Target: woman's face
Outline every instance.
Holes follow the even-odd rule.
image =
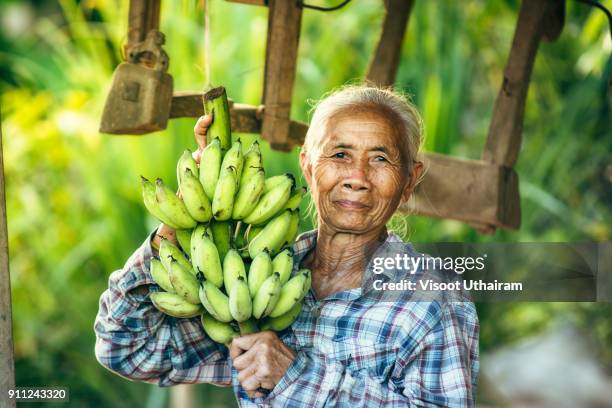
[[[416,165],[412,172],[412,177],[408,176],[406,170],[408,158],[404,157],[400,148],[401,138],[395,125],[381,110],[360,108],[351,110],[343,110],[334,114],[327,122],[327,126],[319,140],[311,162],[305,151],[301,154],[300,163],[319,214],[320,222],[335,231],[361,234],[381,228],[393,214],[402,200],[407,200],[411,193],[421,168]]]

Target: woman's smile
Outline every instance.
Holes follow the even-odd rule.
[[[348,210],[367,210],[371,208],[371,206],[359,201],[355,201],[346,199],[341,199],[343,200],[339,200],[333,201],[333,203],[340,207],[341,207]]]

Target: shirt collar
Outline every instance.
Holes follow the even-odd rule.
[[[314,229],[303,233],[298,236],[294,245],[294,265],[300,265],[303,260],[316,246],[318,230]],[[353,300],[361,297],[362,293],[361,288],[356,288],[344,291],[337,292],[325,298],[325,300]],[[387,230],[387,237],[384,243],[403,243],[403,241],[398,235],[391,231]],[[310,301],[317,302],[311,290],[305,298]],[[411,250],[415,250],[410,243],[405,243]]]

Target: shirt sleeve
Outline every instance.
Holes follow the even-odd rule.
[[[478,365],[478,324],[474,305],[470,304],[455,306],[438,306],[437,319],[433,321],[423,337],[406,336],[401,343],[394,363],[389,369],[389,379],[383,383],[363,370],[352,372],[345,366],[327,355],[312,349],[301,349],[285,375],[270,394],[263,401],[275,406],[306,407],[317,406],[378,407],[473,407]]]
[[[123,268],[112,273],[109,279],[108,289],[101,295],[98,312],[94,326],[96,337],[95,354],[98,361],[106,368],[128,379],[153,383],[162,386],[169,386],[180,383],[211,383],[222,386],[231,385],[231,368],[227,349],[211,340],[204,332],[198,317],[187,319],[178,319],[164,314],[155,308],[149,298],[149,293],[160,289],[153,280],[150,273],[150,264],[153,256],[151,241],[155,232],[149,235],[141,247],[134,252]]]

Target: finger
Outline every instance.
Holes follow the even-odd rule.
[[[256,364],[250,364],[249,366],[238,373],[238,377],[237,377],[240,383],[247,380],[250,377],[255,376],[257,372],[257,368]]]
[[[199,164],[200,163],[203,149],[201,148],[199,148],[193,152],[192,155],[193,159]]]
[[[254,399],[258,397],[258,392],[254,391],[246,391],[246,392],[249,397],[249,398]]]
[[[257,360],[257,356],[258,350],[254,348],[242,353],[233,360],[233,364],[236,369],[240,371],[245,369],[250,366],[253,362]]]
[[[249,350],[257,341],[261,339],[263,333],[253,333],[251,334],[243,335],[235,337],[232,341],[232,345],[238,347],[243,350]]]
[[[245,380],[240,383],[245,390],[248,391],[253,391],[253,392],[257,391],[260,386],[260,381],[254,376],[250,376]]]
[[[197,122],[194,128],[194,132],[197,144],[202,150],[206,145],[206,133],[208,128],[212,122],[212,115],[205,115],[200,117]]]
[[[238,357],[245,352],[245,351],[234,345],[233,342],[230,342],[229,347],[230,356],[233,362],[237,357]]]

